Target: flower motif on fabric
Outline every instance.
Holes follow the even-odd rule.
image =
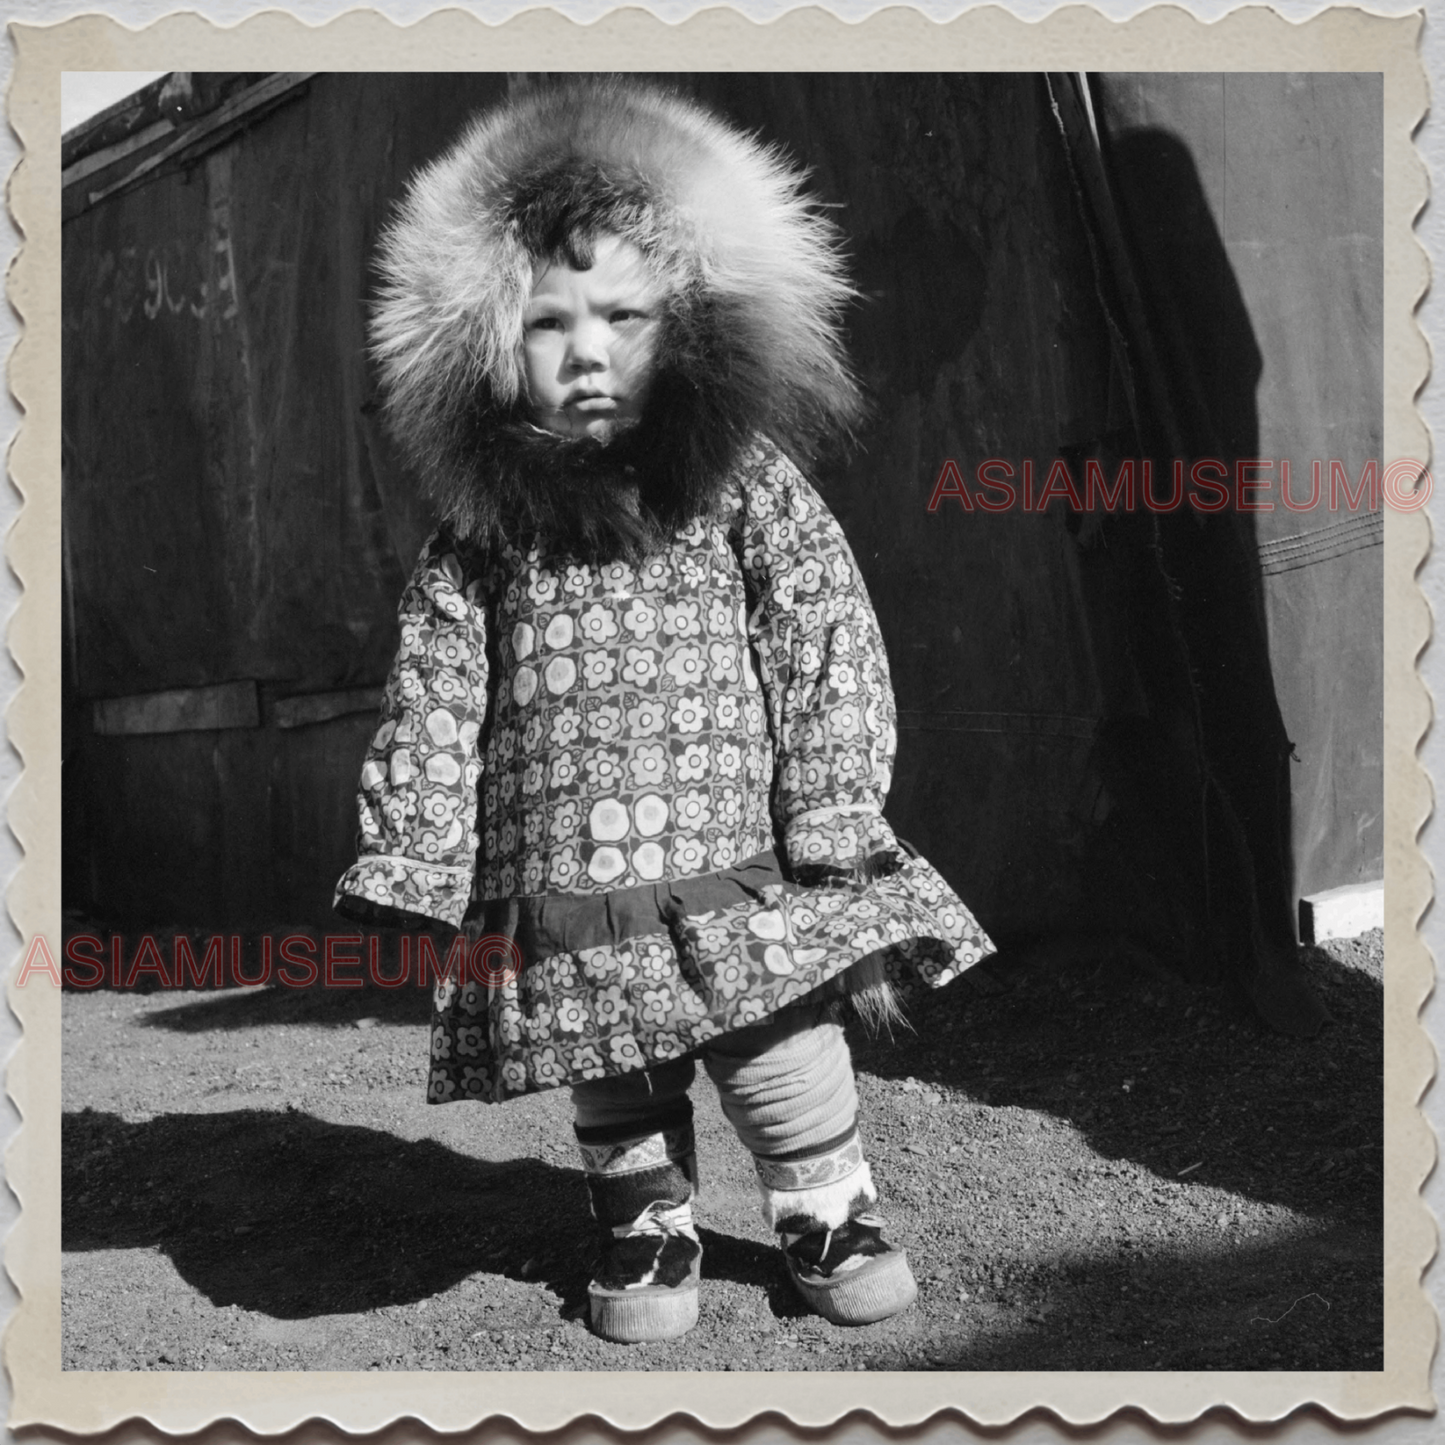
[[[711,750],[707,743],[694,743],[686,746],[676,761],[676,772],[679,779],[685,782],[694,782],[706,776],[710,766]]]
[[[582,724],[582,715],[574,708],[568,707],[559,711],[552,719],[549,735],[550,743],[556,747],[565,747],[577,741],[580,735]]]
[[[487,560],[433,539],[402,602],[401,648],[361,780],[362,857],[338,885],[341,894],[459,926],[470,901],[545,893],[594,896],[728,868],[779,841],[789,868],[806,862],[850,873],[872,857],[904,857],[880,815],[897,731],[885,652],[847,544],[808,484],[782,454],[761,444],[749,452],[718,516],[696,522],[641,567],[557,565],[507,546]],[[649,936],[529,961],[522,982],[437,995],[430,1097],[492,1099],[645,1067],[767,1017],[876,948],[900,989],[942,985],[989,950],[988,938],[924,860],[906,858],[897,871],[860,886],[811,890],[665,926]]]
[[[598,1026],[605,1030],[615,1026],[623,1016],[624,1004],[622,989],[615,985],[599,990],[594,996],[592,1006],[592,1015]]]
[[[665,665],[666,672],[679,689],[696,688],[703,680],[706,673],[706,660],[702,649],[695,645],[686,645],[675,650]]]
[[[573,1076],[580,1080],[585,1080],[604,1077],[607,1071],[598,1050],[590,1045],[573,1050],[570,1061]]]
[[[623,721],[621,707],[614,705],[602,705],[589,715],[587,727],[589,737],[605,743],[613,742],[623,735]]]
[[[644,590],[655,591],[664,587],[667,582],[667,566],[665,561],[659,558],[655,558],[644,567],[638,578],[638,583]]]
[[[640,597],[634,599],[621,614],[621,625],[635,639],[639,640],[651,634],[658,627],[659,615],[656,609]]]
[[[714,756],[714,767],[719,776],[731,779],[738,777],[743,766],[743,755],[741,749],[734,743],[722,743],[717,746]]]
[[[528,569],[526,592],[529,601],[536,607],[544,607],[553,602],[557,596],[558,580],[555,575],[539,570],[535,565]]]
[[[694,636],[700,631],[701,604],[693,599],[684,599],[674,603],[665,603],[663,607],[663,631],[670,636],[685,638]]]
[[[637,1044],[636,1040],[629,1036],[619,1036],[608,1041],[608,1051],[612,1062],[620,1072],[624,1072],[642,1068],[646,1062]]]
[[[710,644],[708,649],[709,663],[709,677],[712,682],[723,684],[737,684],[741,679],[737,645],[730,642],[715,642]]]
[[[608,751],[598,751],[584,757],[584,769],[589,785],[596,789],[606,790],[615,788],[621,783],[623,775],[623,760],[620,754]]]
[[[601,646],[611,641],[619,635],[619,625],[611,608],[599,602],[594,604],[581,613],[578,623],[581,632],[586,641],[595,646]]]
[[[537,1050],[532,1059],[534,1075],[539,1088],[544,1089],[555,1087],[566,1081],[567,1072],[555,1047],[548,1045]]]
[[[641,1015],[644,1021],[650,1024],[659,1024],[671,1016],[674,1008],[674,1000],[671,991],[665,988],[643,989],[641,996]]]
[[[650,649],[642,647],[629,647],[624,650],[620,674],[623,681],[631,686],[641,688],[650,682],[658,674],[658,663],[656,654]]]
[[[582,669],[585,686],[590,689],[600,689],[610,686],[613,680],[616,668],[615,658],[608,652],[591,652],[583,655]]]
[[[567,1000],[561,1004],[557,1011],[557,1029],[563,1033],[580,1034],[588,1024],[588,1018],[580,1000]]]
[[[669,769],[669,756],[664,744],[642,746],[636,748],[628,765],[633,785],[639,788],[660,786],[667,780]]]
[[[708,716],[706,702],[702,696],[684,696],[678,699],[671,712],[672,723],[676,732],[683,735],[700,733],[708,724]]]
[[[628,727],[632,733],[642,737],[660,732],[666,724],[668,714],[666,705],[658,700],[645,700],[627,709],[626,715]]]
[[[676,815],[683,826],[694,830],[699,828],[711,818],[710,794],[701,789],[693,788],[681,794],[677,799],[675,805]]]

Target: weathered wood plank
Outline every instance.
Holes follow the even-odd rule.
[[[357,713],[376,713],[380,707],[382,687],[371,686],[289,697],[277,700],[273,710],[274,721],[279,728],[287,729],[309,726]]]
[[[213,113],[187,127],[175,138],[142,159],[117,179],[97,190],[86,193],[79,202],[73,204],[71,213],[94,206],[105,199],[137,184],[188,147],[195,147],[243,118],[278,102],[311,79],[313,72],[276,73],[226,101]],[[78,163],[63,175],[63,188],[68,191],[92,174],[124,159],[131,149],[129,142],[122,142],[107,156],[104,165],[91,165],[92,157]]]
[[[249,680],[197,688],[177,689],[141,695],[98,700],[93,704],[92,723],[95,733],[110,736],[153,734],[260,727],[260,713],[256,682]]]

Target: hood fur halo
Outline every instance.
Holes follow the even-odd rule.
[[[743,448],[761,432],[806,466],[827,442],[850,434],[863,408],[839,335],[843,309],[855,294],[845,275],[837,231],[783,152],[733,128],[696,103],[654,86],[609,79],[533,87],[474,120],[451,150],[418,174],[381,242],[371,335],[389,428],[455,535],[479,545],[538,542],[547,550],[593,562],[640,556],[715,504]],[[639,422],[609,441],[551,435],[531,423],[522,364],[523,318],[538,263],[553,259],[571,236],[613,231],[639,247],[665,292],[653,385]]]

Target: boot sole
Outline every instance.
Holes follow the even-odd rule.
[[[904,1249],[895,1249],[886,1254],[876,1256],[857,1269],[837,1278],[812,1281],[800,1277],[791,1259],[785,1256],[790,1276],[797,1290],[809,1307],[831,1323],[847,1326],[865,1325],[893,1317],[912,1305],[917,1295],[917,1286],[910,1270]]]
[[[699,1291],[696,1282],[672,1288],[645,1287],[635,1290],[609,1290],[589,1286],[589,1312],[592,1329],[602,1338],[619,1343],[644,1343],[678,1338],[693,1328],[699,1317]]]

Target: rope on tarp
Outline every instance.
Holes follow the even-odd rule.
[[[1262,543],[1257,548],[1262,576],[1270,576],[1312,565],[1369,547],[1383,545],[1384,522],[1382,510],[1376,509],[1353,514],[1333,524]]]

